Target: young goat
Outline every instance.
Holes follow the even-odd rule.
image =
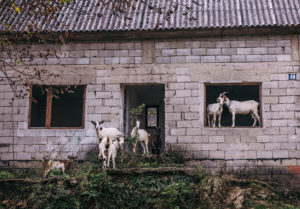
[[[140,126],[140,121],[136,121],[136,126],[132,129],[131,133],[131,137],[137,137],[135,144],[133,148],[133,152],[136,152],[136,147],[138,142],[142,145],[143,149],[143,154],[149,155],[148,154],[148,146],[149,138],[150,134],[149,134],[144,130],[139,128]]]
[[[46,177],[50,170],[61,170],[63,174],[65,174],[65,170],[77,157],[71,155],[71,157],[69,154],[68,159],[69,160],[52,160],[44,158],[43,157],[44,174],[44,178]]]
[[[124,141],[125,140],[117,138],[116,140],[112,140],[108,137],[104,137],[99,145],[99,158],[103,157],[103,167],[104,169],[109,167],[110,165],[110,160],[112,157],[113,167],[114,169],[115,167],[115,157],[116,159],[118,149],[123,145]]]
[[[101,126],[102,123],[104,123],[104,121],[99,122],[97,121],[91,121],[94,126],[96,130],[97,138],[98,136],[99,143],[101,143],[101,140],[105,137],[107,137],[113,140],[117,139],[118,138],[124,141],[124,137],[123,133],[122,133],[116,128],[106,128]]]
[[[260,118],[258,114],[258,109],[259,103],[253,100],[243,101],[242,102],[238,101],[230,100],[225,94],[228,92],[223,92],[225,93],[220,94],[218,98],[219,99],[223,98],[224,100],[225,105],[227,106],[229,110],[232,115],[232,126],[230,127],[235,127],[235,115],[238,114],[244,114],[242,115],[250,114],[251,116],[254,120],[253,127],[255,127],[258,119],[259,124],[260,126]]]
[[[218,115],[218,127],[221,127],[221,117],[223,110],[223,108],[224,98],[219,96],[220,97],[215,100],[219,103],[217,103],[209,104],[207,107],[207,112],[208,126],[212,126],[215,127],[216,125],[216,119]],[[212,121],[210,121],[210,117],[212,116]]]

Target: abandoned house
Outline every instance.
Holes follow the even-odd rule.
[[[98,152],[98,140],[91,120],[104,121],[103,126],[117,128],[129,137],[132,126],[130,122],[130,110],[145,103],[145,109],[141,119],[141,127],[150,133],[149,152],[161,153],[168,150],[180,151],[187,158],[201,163],[205,168],[216,169],[225,166],[232,169],[256,166],[300,166],[300,0],[211,0],[191,1],[187,0],[171,1],[132,1],[132,5],[125,5],[124,12],[114,11],[113,3],[105,4],[100,0],[75,0],[57,9],[55,18],[49,20],[34,13],[24,11],[22,5],[25,1],[15,1],[14,6],[0,6],[0,28],[2,36],[14,40],[19,35],[27,31],[34,31],[33,26],[38,27],[39,34],[48,44],[34,41],[15,41],[7,48],[12,48],[12,54],[2,48],[1,63],[12,77],[17,75],[16,69],[22,72],[31,67],[41,68],[56,75],[30,85],[29,94],[23,98],[17,97],[5,78],[0,83],[0,167],[37,168],[41,166],[40,160],[47,154],[52,154],[54,158],[66,159],[68,154],[77,154],[80,159],[85,160],[89,152]],[[220,127],[217,119],[215,127],[209,126],[207,108],[209,104],[217,103],[217,99],[224,91],[231,102],[228,106],[224,101]],[[260,104],[257,107],[259,120],[253,128],[253,111],[235,112],[235,126],[232,128],[232,101],[248,101],[253,100]],[[28,50],[33,56],[20,58],[18,50]],[[159,147],[155,149],[152,142],[156,143]],[[69,89],[63,94],[59,93],[64,89]],[[62,36],[65,41],[57,42]],[[235,103],[239,109],[242,103]],[[3,5],[10,1],[3,0]]]

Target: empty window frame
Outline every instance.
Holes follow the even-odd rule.
[[[258,113],[260,117],[260,127],[262,127],[262,111],[261,106],[262,108],[261,97],[261,83],[205,83],[205,98],[204,123],[206,127],[208,127],[207,110],[207,105],[218,102],[216,100],[221,92],[229,92],[226,94],[231,101],[233,100],[240,101],[253,100],[257,101],[260,105],[258,107]],[[243,115],[241,114],[236,114],[235,121],[235,127],[252,127],[254,121],[250,114]],[[221,121],[221,127],[231,127],[232,123],[232,116],[228,109],[224,103]],[[257,122],[255,127],[259,127],[259,123]],[[217,116],[216,127],[218,123],[218,118]]]
[[[33,85],[31,88],[30,98],[29,121],[29,128],[84,128],[84,113],[85,91],[85,86],[47,86]]]
[[[159,113],[158,115],[159,111],[159,107],[157,106],[147,106],[146,109],[146,128],[154,128],[158,127],[159,123]]]

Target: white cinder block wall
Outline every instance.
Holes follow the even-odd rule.
[[[41,158],[50,150],[54,150],[59,153],[58,158],[65,158],[69,152],[79,153],[81,159],[85,159],[87,153],[91,151],[97,151],[97,141],[95,132],[90,121],[95,120],[103,120],[107,121],[106,125],[122,128],[122,93],[121,84],[148,84],[157,83],[165,85],[165,138],[166,148],[180,150],[187,158],[200,160],[205,167],[212,168],[219,168],[225,165],[229,168],[236,168],[255,165],[276,166],[300,165],[300,96],[299,41],[298,36],[284,36],[280,35],[264,36],[252,36],[238,36],[208,37],[172,40],[158,40],[123,42],[102,42],[76,43],[61,45],[49,45],[50,54],[47,58],[37,56],[41,53],[46,53],[45,45],[18,45],[17,48],[28,47],[36,56],[33,60],[25,59],[25,62],[41,67],[60,74],[59,78],[51,78],[44,83],[61,85],[71,84],[87,84],[85,108],[85,129],[28,129],[28,121],[29,99],[16,99],[14,103],[14,110],[13,115],[10,103],[13,96],[10,88],[5,82],[1,82],[0,89],[0,167],[11,167],[14,159],[16,167],[39,167]],[[232,128],[228,127],[218,128],[210,128],[204,127],[204,85],[208,82],[215,83],[246,82],[262,82],[262,109],[263,127],[251,128]],[[4,53],[2,58],[21,69],[25,68],[16,61],[17,53],[9,54]],[[291,81],[287,79],[290,72],[297,73],[297,81]]]

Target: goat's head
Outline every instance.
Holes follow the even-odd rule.
[[[77,156],[72,155],[68,155],[68,159],[72,162],[77,159]]]
[[[135,137],[137,135],[140,125],[140,121],[137,120],[136,122],[136,126],[134,127],[133,128],[131,132],[131,137]]]
[[[97,131],[99,130],[99,131],[103,129],[103,127],[101,127],[101,123],[102,124],[105,122],[103,121],[91,121],[91,122],[94,126]]]
[[[229,92],[225,92],[221,93],[217,99],[215,100],[222,105],[223,105],[223,103],[227,101],[227,96],[225,95]]]

